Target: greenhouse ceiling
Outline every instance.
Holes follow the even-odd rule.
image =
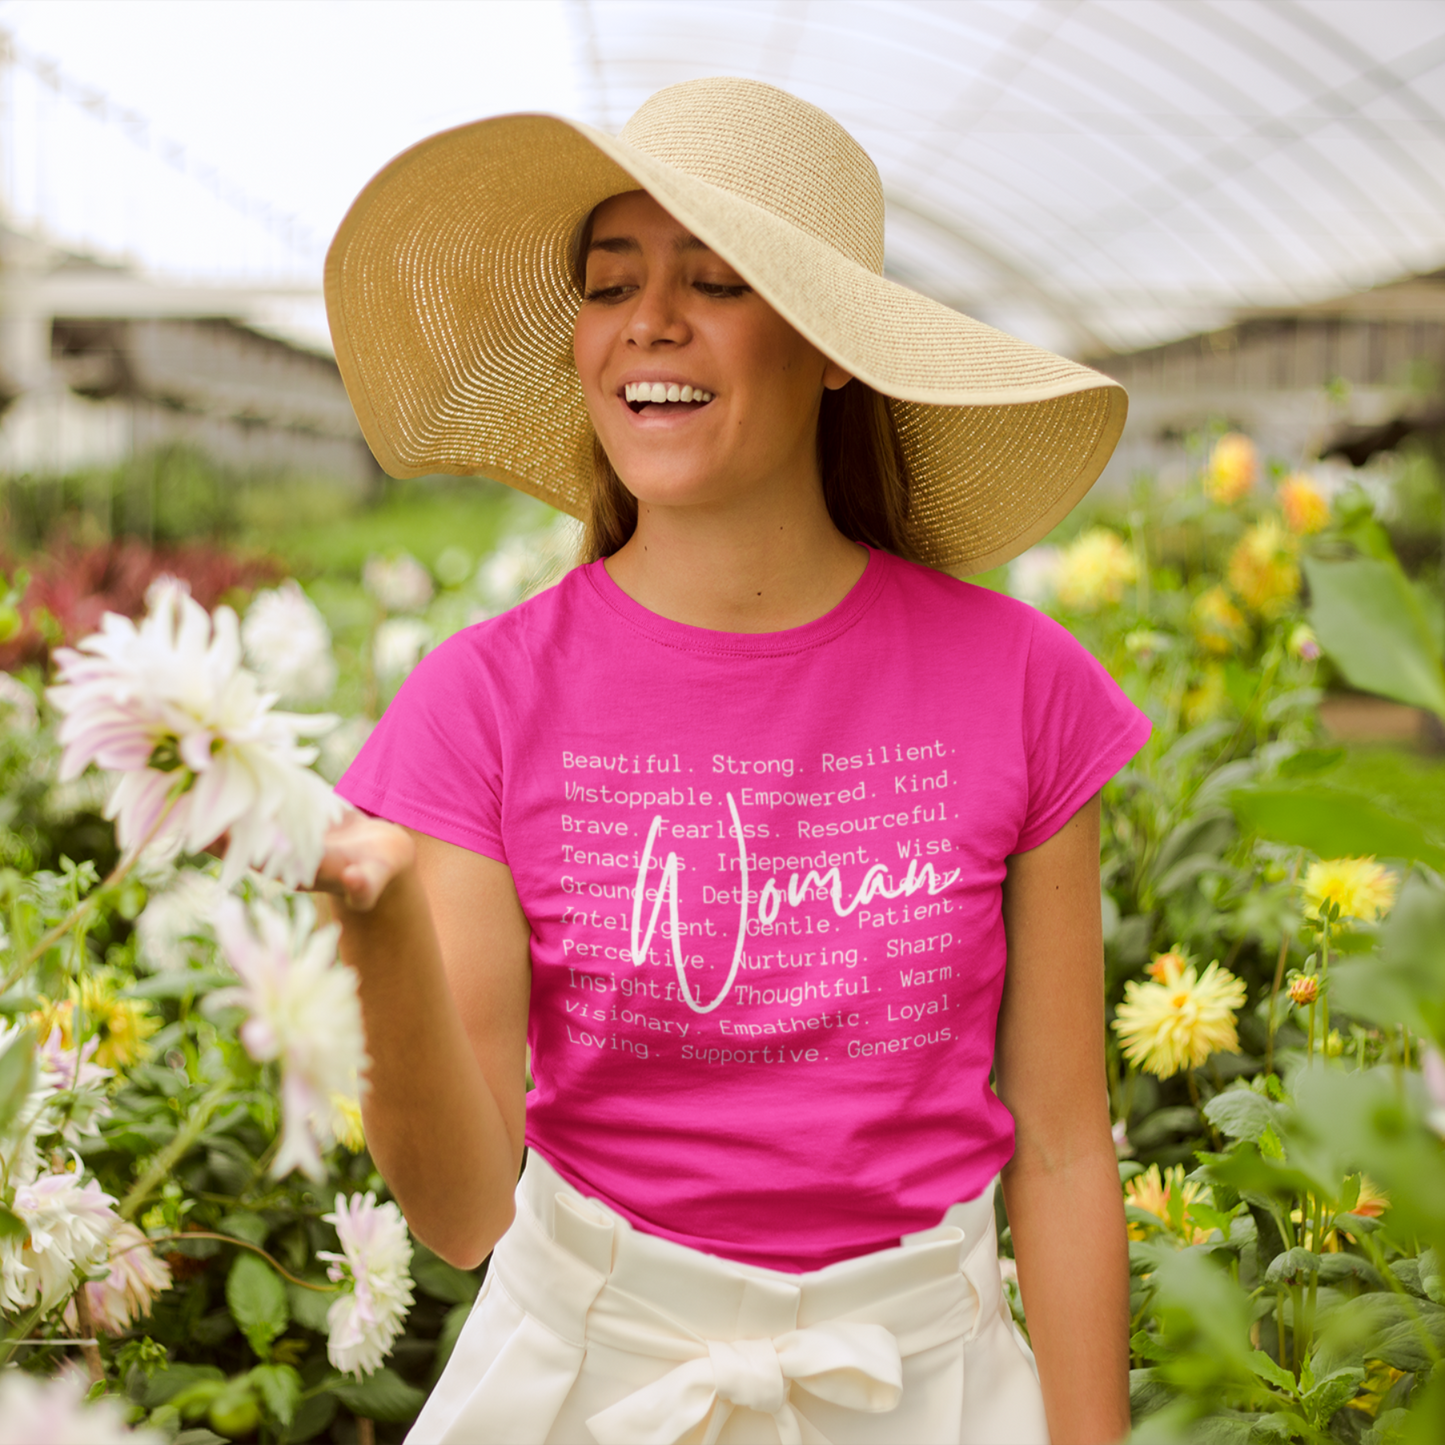
[[[1445,3],[1429,0],[976,0],[964,3],[690,0],[581,0],[570,11],[588,119],[615,131],[652,90],[694,76],[737,73],[778,84],[829,110],[847,125],[878,162],[888,199],[888,273],[952,305],[1024,336],[1083,356],[1137,347],[1221,324],[1241,308],[1285,306],[1328,298],[1445,265]]]

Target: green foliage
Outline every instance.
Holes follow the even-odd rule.
[[[1428,709],[1445,719],[1445,677],[1436,636],[1419,596],[1391,554],[1388,558],[1365,557],[1348,560],[1305,559],[1304,567],[1311,591],[1310,617],[1321,643],[1349,681],[1362,689]]]

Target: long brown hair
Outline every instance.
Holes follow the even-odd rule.
[[[919,557],[909,535],[911,480],[889,399],[854,378],[840,389],[823,391],[817,437],[819,467],[827,511],[838,530],[848,539],[916,561]],[[588,563],[617,552],[632,536],[637,524],[637,500],[626,488],[594,432],[592,446],[593,472],[580,559]],[[593,227],[595,209],[577,229],[569,257],[572,279],[579,293],[585,296],[585,262]]]

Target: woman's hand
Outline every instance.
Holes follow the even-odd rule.
[[[311,889],[335,895],[350,911],[365,913],[373,911],[389,885],[402,874],[415,867],[416,847],[411,835],[399,825],[370,817],[356,810],[350,810],[341,822],[329,830],[326,839],[326,850]]]

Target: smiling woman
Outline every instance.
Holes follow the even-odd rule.
[[[627,444],[628,429],[612,425],[612,408],[601,404],[606,380],[589,378],[589,368],[610,359],[625,374],[620,393],[629,410],[653,428],[669,416],[684,417],[711,410],[717,393],[665,364],[644,365],[622,345],[620,330],[662,307],[660,349],[689,345],[695,336],[705,350],[721,341],[742,349],[740,355],[711,358],[711,365],[727,364],[743,378],[740,388],[767,394],[761,415],[756,396],[733,394],[732,412],[749,408],[749,445],[760,450],[768,464],[808,476],[816,459],[828,514],[841,536],[904,556],[913,556],[907,537],[908,474],[897,432],[882,396],[852,378],[787,325],[722,258],[673,219],[645,192],[633,192],[604,203],[588,217],[580,235],[574,274],[586,303],[576,325],[574,351],[597,432],[585,554],[588,561],[620,551],[636,528],[638,501],[646,499],[637,467],[668,467],[668,454],[650,429],[645,458]],[[685,443],[702,454],[673,475],[731,474],[750,465],[736,443],[727,447],[727,424],[713,413],[716,430],[690,429]],[[626,453],[634,485],[623,485],[618,472]],[[735,319],[718,310],[731,302],[743,314]]]
[[[1065,513],[1097,475],[1123,424],[1123,394],[1106,378],[990,330],[882,278],[882,192],[868,156],[823,112],[756,82],[703,80],[659,93],[616,138],[552,117],[501,117],[424,141],[383,170],[354,205],[331,250],[326,283],[338,358],[368,439],[388,470],[486,472],[585,519],[584,562],[550,592],[450,640],[414,672],[339,788],[358,811],[332,833],[317,885],[334,893],[345,959],[357,969],[372,1067],[365,1122],[372,1153],[420,1238],[460,1265],[494,1254],[487,1285],[411,1437],[416,1441],[1109,1440],[1127,1430],[1127,1256],[1104,1083],[1097,790],[1143,743],[1149,725],[1087,653],[1038,612],[948,575],[1013,557]],[[1034,1351],[1002,1303],[992,1196],[1002,1179]]]

